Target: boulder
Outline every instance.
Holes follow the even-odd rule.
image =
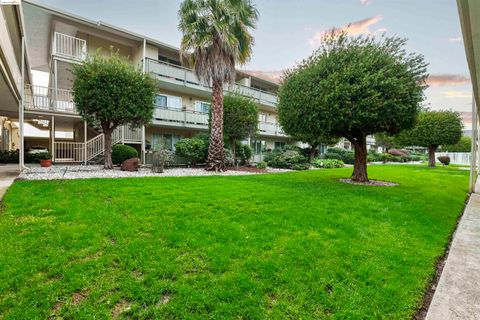
[[[121,170],[124,171],[138,171],[139,169],[139,165],[140,159],[138,158],[132,158],[124,161],[121,166]]]

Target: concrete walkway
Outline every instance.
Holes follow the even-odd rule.
[[[474,320],[480,320],[480,194],[472,194],[454,236],[450,251],[425,320],[447,320],[451,319]]]
[[[2,199],[6,191],[14,181],[17,176],[18,178],[19,172],[19,168],[18,164],[6,164],[4,165],[0,165],[0,200]]]

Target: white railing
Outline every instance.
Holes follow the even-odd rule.
[[[174,125],[189,127],[189,126],[207,128],[208,126],[208,114],[199,112],[179,110],[180,109],[166,108],[160,108],[156,107],[154,113],[154,119],[158,121],[168,122]]]
[[[73,95],[71,90],[63,89],[57,89],[55,92],[55,89],[41,86],[25,85],[25,108],[30,110],[51,111],[72,113],[76,113],[75,105],[73,101]]]
[[[53,55],[59,56],[80,61],[85,59],[87,55],[87,45],[85,40],[81,39],[71,36],[56,32],[54,34],[53,47],[52,51]]]
[[[122,127],[123,133],[123,141],[126,142],[141,142],[142,140],[142,129],[140,128],[133,128],[129,126],[124,126]]]
[[[14,82],[19,93],[21,90],[21,67],[17,61],[15,54],[15,50],[13,46],[12,38],[10,37],[10,33],[7,28],[7,22],[4,17],[2,10],[4,9],[0,5],[0,49],[5,57],[7,65],[8,65],[7,70],[10,70]]]
[[[270,135],[281,136],[286,136],[279,124],[275,123],[267,122],[259,122],[258,125],[258,129],[260,134]]]
[[[183,83],[185,85],[193,85],[205,87],[210,89],[210,87],[201,83],[194,73],[193,70],[175,65],[160,61],[150,59],[146,59],[146,71],[152,73],[158,77]],[[235,84],[228,88],[227,91],[237,91],[241,94],[250,96],[262,103],[268,105],[276,106],[277,102],[277,97],[275,94],[239,84]]]
[[[470,165],[471,159],[471,153],[469,152],[445,152],[441,153],[437,152],[436,154],[435,152],[435,159],[439,159],[437,158],[441,156],[446,156],[450,157],[450,163],[455,164],[466,165]]]
[[[84,162],[84,143],[74,142],[55,142],[54,161],[65,162]]]

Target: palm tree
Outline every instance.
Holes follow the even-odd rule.
[[[245,64],[250,58],[254,41],[249,29],[254,29],[258,18],[258,12],[250,0],[184,0],[180,7],[179,14],[179,28],[183,35],[180,50],[182,62],[192,66],[198,78],[205,84],[212,86],[212,102],[210,138],[206,170],[225,171],[224,156],[223,125],[223,85],[235,82],[235,64]]]

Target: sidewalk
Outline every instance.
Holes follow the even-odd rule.
[[[462,218],[455,233],[448,257],[426,317],[426,320],[447,320],[452,319],[473,320],[480,319],[480,194],[471,194],[471,196]]]
[[[15,179],[19,174],[19,168],[18,164],[6,164],[4,165],[0,165],[0,201],[3,197],[3,196],[8,188],[13,183]]]

